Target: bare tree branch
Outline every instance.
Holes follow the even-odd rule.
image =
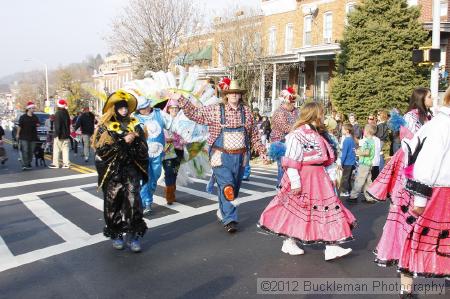
[[[107,39],[111,47],[114,51],[123,53],[132,57],[137,63],[137,72],[141,73],[147,69],[158,70],[168,70],[170,63],[174,58],[182,37],[188,32],[189,28],[199,20],[199,14],[196,9],[195,2],[191,0],[130,0],[128,5],[124,10],[123,15],[118,19],[113,21],[112,33]]]

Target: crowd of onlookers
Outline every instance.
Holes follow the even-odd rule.
[[[337,164],[340,189],[340,195],[344,197],[349,197],[349,202],[358,197],[359,193],[363,192],[370,183],[375,180],[388,159],[400,148],[400,143],[399,132],[391,130],[388,125],[390,114],[385,110],[380,110],[375,113],[370,113],[366,119],[362,120],[358,120],[353,112],[346,115],[333,109],[329,115],[325,116],[324,124],[328,132],[338,145],[338,157]],[[262,142],[268,147],[271,142],[271,119],[267,116],[260,116],[258,108],[253,109],[254,119],[258,127]],[[392,113],[399,113],[395,108]],[[369,198],[366,201],[371,202]]]
[[[90,158],[90,139],[94,131],[96,120],[96,116],[86,107],[80,112],[73,116],[70,116],[67,108],[67,103],[63,98],[57,101],[57,111],[53,114],[49,116],[44,125],[46,129],[46,140],[40,140],[38,133],[38,128],[43,125],[35,114],[35,105],[31,102],[27,103],[24,113],[18,118],[17,123],[11,130],[15,141],[19,150],[19,159],[22,165],[22,170],[31,170],[33,157],[36,159],[36,166],[38,166],[38,160],[42,160],[45,166],[44,154],[52,154],[53,158],[49,168],[70,168],[69,151],[72,150],[76,157],[80,144],[83,150],[82,156],[87,163]],[[0,163],[4,164],[8,158],[2,140],[5,134],[2,124],[8,124],[4,120],[0,126]],[[60,164],[60,158],[62,158],[62,164]]]

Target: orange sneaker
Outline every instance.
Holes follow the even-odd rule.
[[[225,198],[229,201],[233,201],[235,199],[234,194],[234,188],[230,185],[226,185],[228,186],[225,186],[224,190],[223,190]]]

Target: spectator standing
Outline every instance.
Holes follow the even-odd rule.
[[[63,163],[62,168],[70,168],[69,154],[70,126],[70,122],[71,122],[69,114],[67,110],[67,102],[63,99],[59,99],[57,102],[57,112],[55,113],[54,130],[53,158],[53,163],[49,165],[49,168],[59,168],[59,158],[61,152],[62,156]]]
[[[267,116],[263,116],[260,131],[261,129],[261,140],[264,145],[266,145],[267,144],[270,137],[271,130],[271,126],[270,121]]]
[[[348,123],[343,125],[342,132],[343,138],[341,154],[340,160],[339,164],[342,169],[342,175],[340,188],[341,190],[341,196],[346,197],[350,196],[351,186],[351,176],[356,164],[356,147],[354,138],[353,133],[353,126]]]
[[[37,128],[40,124],[38,117],[34,114],[35,106],[33,102],[28,102],[26,108],[25,113],[19,119],[19,123],[16,134],[16,140],[18,140],[21,153],[22,166],[22,170],[32,170],[31,163],[33,158],[33,154],[36,141],[38,141]]]
[[[359,140],[360,139],[363,137],[363,133],[361,128],[360,128],[359,124],[356,119],[356,117],[354,113],[350,113],[349,116],[349,121],[352,125],[353,127],[354,137]]]
[[[91,112],[89,111],[89,107],[85,107],[82,114],[78,117],[74,130],[76,131],[81,128],[81,134],[83,146],[83,153],[85,162],[89,162],[90,150],[90,139],[94,132],[95,124],[95,115]]]
[[[0,125],[0,163],[3,165],[8,159],[5,148],[3,146],[3,137],[5,134],[4,130],[2,125]],[[4,121],[2,121],[2,124],[4,124]]]
[[[363,140],[361,140],[362,145],[356,152],[359,157],[359,162],[358,171],[350,196],[347,200],[351,203],[356,203],[360,192],[364,192],[371,182],[371,170],[373,161],[375,154],[375,142],[373,137],[376,132],[376,126],[367,124],[364,131],[365,137]],[[366,199],[366,202],[373,202],[371,200]]]
[[[388,117],[388,113],[384,110],[380,110],[377,114],[377,128],[376,137],[378,137],[380,141],[380,150],[381,152],[379,170],[383,169],[385,162],[384,157],[384,153],[389,151],[388,150],[389,146],[387,145],[386,144],[387,149],[385,150],[384,150],[386,142],[388,141],[389,135],[389,128],[387,123]]]

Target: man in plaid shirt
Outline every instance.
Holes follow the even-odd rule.
[[[220,217],[227,232],[232,233],[236,232],[237,216],[237,205],[235,199],[238,195],[244,172],[244,168],[248,157],[247,152],[252,148],[256,150],[263,160],[267,160],[266,149],[261,142],[257,128],[253,121],[252,113],[249,107],[242,104],[242,94],[246,91],[240,89],[236,81],[232,81],[228,88],[223,90],[224,98],[224,103],[201,107],[196,107],[187,99],[178,94],[172,96],[173,99],[177,99],[180,107],[188,118],[200,124],[207,125],[209,134],[207,142],[210,147],[210,161],[219,189],[218,193]]]
[[[299,116],[299,110],[295,106],[295,90],[291,87],[289,87],[280,93],[279,99],[283,101],[282,105],[274,112],[271,123],[272,125],[271,142],[285,142],[285,137],[291,130],[293,125]],[[281,160],[277,158],[278,172],[278,181],[277,185],[279,186],[283,175],[283,171],[281,167]]]

